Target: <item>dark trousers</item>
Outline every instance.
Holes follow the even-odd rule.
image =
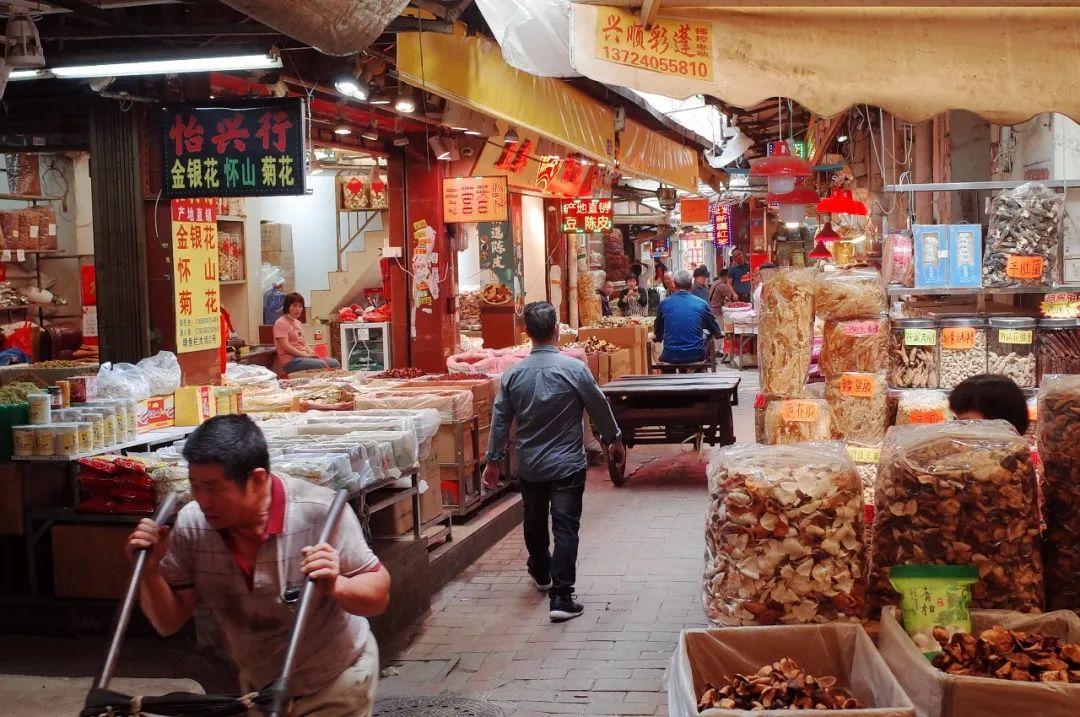
[[[530,572],[541,578],[550,574],[553,584],[551,595],[569,597],[572,593],[576,578],[576,564],[579,541],[578,535],[587,471],[581,470],[564,479],[543,482],[519,481],[523,502],[524,516],[523,520],[524,536],[529,555],[528,565]],[[549,553],[548,517],[550,512],[555,551]]]

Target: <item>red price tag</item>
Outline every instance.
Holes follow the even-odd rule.
[[[840,385],[841,394],[847,396],[866,398],[872,397],[874,393],[874,388],[875,378],[873,374],[865,373],[845,373],[841,376]]]
[[[1042,279],[1043,271],[1045,261],[1043,257],[1037,256],[1011,255],[1007,257],[1006,274],[1009,278],[1024,279]]]

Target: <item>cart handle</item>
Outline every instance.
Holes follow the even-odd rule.
[[[119,610],[104,665],[94,687],[100,689],[107,689],[119,657],[120,647],[127,629],[137,596],[138,588],[148,558],[149,548],[139,549],[132,575]],[[171,490],[164,498],[151,519],[158,526],[170,524],[179,504],[179,496]]]
[[[281,673],[273,688],[273,698],[269,712],[270,717],[282,717],[285,713],[285,707],[291,675],[294,668],[302,632],[314,598],[315,580],[309,577],[305,582],[299,603],[295,622],[286,653]],[[335,527],[348,500],[348,491],[338,490],[331,504],[319,538],[319,543],[328,543]]]

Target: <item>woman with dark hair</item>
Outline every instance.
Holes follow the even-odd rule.
[[[282,316],[275,322],[273,334],[278,360],[282,370],[288,374],[306,370],[340,368],[340,363],[334,358],[321,359],[305,343],[303,333],[303,325],[300,319],[306,306],[302,294],[294,292],[284,296]]]
[[[952,391],[949,401],[951,409],[958,419],[1003,419],[1012,424],[1021,435],[1025,434],[1029,426],[1029,419],[1026,396],[1014,381],[1005,376],[993,374],[982,374],[965,379]]]

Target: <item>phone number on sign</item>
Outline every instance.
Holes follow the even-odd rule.
[[[656,71],[707,79],[710,75],[708,64],[702,61],[684,60],[676,60],[612,47],[604,46],[602,51],[605,58],[614,62],[637,66]]]

